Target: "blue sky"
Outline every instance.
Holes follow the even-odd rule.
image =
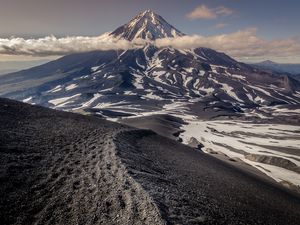
[[[194,34],[209,35],[218,34],[222,32],[231,32],[249,27],[254,27],[258,28],[258,34],[270,39],[275,38],[281,38],[300,35],[300,1],[294,0],[266,0],[262,1],[256,0],[212,0],[208,1],[190,0],[183,1],[179,0],[152,1],[138,0],[72,0],[0,0],[1,5],[0,14],[1,37],[14,35],[39,36],[52,34],[60,36],[71,35],[98,35],[104,32],[112,30],[134,17],[138,12],[149,8],[161,15],[168,21],[179,29],[188,34]],[[185,16],[198,6],[204,4],[211,8],[222,6],[228,7],[234,11],[233,15],[212,19],[206,19],[190,20]],[[229,25],[221,29],[215,29],[214,26],[219,23],[225,23]]]
[[[57,0],[0,0],[1,5],[0,10],[0,38],[7,38],[12,36],[28,38],[31,37],[43,37],[52,34],[58,37],[70,36],[74,35],[93,36],[99,35],[105,32],[110,31],[127,22],[139,12],[146,9],[151,9],[162,16],[170,23],[183,32],[190,35],[195,34],[206,36],[229,34],[251,28],[256,28],[255,35],[259,38],[269,41],[281,39],[300,39],[300,1],[294,0],[266,0],[262,1],[256,0],[212,0],[208,1],[190,0],[183,1],[177,0],[154,1],[138,0]],[[200,7],[203,7],[216,15],[207,17],[195,14],[194,18],[187,16]],[[291,58],[282,59],[281,61],[290,62],[300,62],[300,56],[295,55]],[[19,58],[16,56],[7,56],[6,58]],[[5,56],[0,56],[0,60]]]

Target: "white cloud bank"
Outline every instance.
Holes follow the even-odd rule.
[[[160,39],[156,41],[156,45],[160,47],[166,46],[170,46],[181,49],[188,48],[205,47],[210,48],[227,53],[228,54],[233,57],[275,57],[300,56],[300,39],[292,38],[272,40],[266,40],[258,37],[256,28],[251,28],[245,30],[239,31],[232,33],[206,37],[197,35],[189,36],[185,36],[176,38],[172,38]]]
[[[1,39],[0,37],[0,54],[15,55],[45,56],[59,55],[63,55],[80,52],[84,52],[96,50],[109,50],[128,49],[137,48],[146,44],[144,40],[136,40],[135,42],[131,42],[123,39],[116,39],[106,34],[103,35],[98,37],[90,37],[76,36],[70,37],[58,38],[53,35],[41,38],[35,39],[27,39],[16,37]]]
[[[156,45],[158,47],[166,47],[168,46],[180,49],[188,49],[202,47],[212,48],[218,51],[224,52],[235,58],[248,58],[263,57],[267,58],[274,57],[300,57],[300,39],[292,38],[273,40],[266,40],[258,37],[255,28],[243,30],[232,33],[205,37],[200,35],[195,35],[172,38],[168,38],[158,39],[150,44]],[[99,37],[73,37],[57,38],[52,36],[36,39],[13,38],[3,39],[0,38],[0,54],[11,55],[44,56],[64,55],[73,53],[97,50],[124,50],[142,47],[148,43],[144,40],[138,39],[134,41],[120,40],[111,37],[106,34]]]

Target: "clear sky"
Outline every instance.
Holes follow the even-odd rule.
[[[210,36],[228,34],[256,27],[255,32],[256,37],[267,41],[293,39],[298,41],[300,36],[300,1],[296,0],[202,0],[151,0],[77,0],[0,0],[0,38],[16,37],[31,38],[43,37],[52,34],[57,37],[72,36],[96,36],[108,31],[112,31],[117,27],[127,22],[139,12],[146,9],[151,9],[162,16],[171,24],[181,31],[189,35],[196,34],[204,36]],[[300,56],[295,55],[281,60],[286,62],[290,61],[300,63]],[[23,58],[20,56],[5,56],[2,54],[0,58],[12,60]]]

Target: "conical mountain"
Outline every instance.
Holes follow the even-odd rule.
[[[119,38],[123,38],[131,41],[132,39],[140,38],[150,40],[154,40],[160,38],[183,36],[184,34],[173,26],[169,24],[166,20],[159,15],[150,10],[147,10],[140,13],[128,23],[118,28],[110,34],[113,36]]]
[[[238,114],[263,106],[284,105],[295,105],[300,103],[300,82],[289,77],[262,70],[246,64],[239,62],[227,55],[208,48],[180,49],[169,47],[160,48],[151,44],[135,49],[131,49],[120,51],[112,50],[88,52],[69,55],[43,65],[26,70],[6,75],[0,75],[0,96],[11,98],[62,110],[78,110],[91,112],[105,116],[121,116],[136,115],[140,113],[154,111],[171,113],[175,114],[184,112],[193,115],[207,115],[212,116]],[[160,38],[182,36],[184,34],[168,23],[160,16],[150,10],[146,10],[133,19],[110,34],[115,37],[130,40],[138,38],[153,40]]]

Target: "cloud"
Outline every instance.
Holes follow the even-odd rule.
[[[136,40],[135,42],[131,42],[123,39],[116,39],[106,34],[98,37],[91,37],[75,36],[71,37],[57,38],[53,35],[42,38],[34,39],[27,39],[16,37],[9,38],[3,39],[0,38],[0,54],[13,55],[20,55],[43,56],[47,56],[64,55],[73,53],[90,51],[97,50],[122,50],[136,48],[140,46],[145,44],[143,40]]]
[[[215,12],[217,15],[224,16],[228,16],[233,14],[234,12],[233,10],[223,6],[222,6],[215,8]]]
[[[199,19],[215,19],[220,16],[228,16],[234,13],[234,11],[233,10],[223,6],[221,6],[214,8],[210,8],[207,6],[203,4],[194,9],[193,11],[187,14],[187,17],[192,20]]]
[[[229,24],[225,23],[219,23],[215,25],[214,28],[219,29],[223,28],[227,26],[229,26]]]
[[[187,14],[187,17],[190,19],[215,19],[217,16],[215,12],[211,9],[204,5],[201,5],[196,8],[191,12]]]
[[[160,39],[156,41],[156,45],[160,47],[169,46],[181,49],[189,48],[204,47],[212,48],[226,53],[234,57],[247,57],[270,56],[291,56],[300,54],[300,40],[294,38],[282,39],[269,41],[258,37],[256,28],[252,28],[244,30],[235,32],[234,33],[218,35],[206,37],[198,35],[178,37],[179,38],[168,38]]]
[[[300,40],[295,38],[291,38],[274,40],[267,40],[257,37],[257,28],[251,28],[232,33],[212,36],[207,37],[199,35],[187,36],[180,37],[174,38],[168,38],[160,39],[156,40],[156,46],[161,47],[170,46],[181,49],[185,49],[201,47],[205,47],[214,49],[228,54],[233,57],[241,58],[246,57],[280,57],[299,56],[300,52]]]
[[[299,57],[300,53],[300,38],[291,38],[272,40],[268,40],[258,37],[256,28],[248,28],[250,29],[241,30],[233,33],[210,36],[195,35],[170,38],[157,39],[156,41],[152,42],[139,39],[131,42],[123,39],[116,39],[106,34],[98,37],[70,37],[58,38],[51,36],[35,39],[27,39],[15,37],[4,39],[0,39],[0,55],[12,55],[17,56],[21,55],[34,56],[59,56],[73,53],[100,50],[123,50],[139,48],[144,46],[147,44],[152,44],[158,47],[173,47],[179,49],[189,49],[201,47],[205,47],[214,49],[218,51],[224,52],[232,57],[249,59],[279,57]]]

